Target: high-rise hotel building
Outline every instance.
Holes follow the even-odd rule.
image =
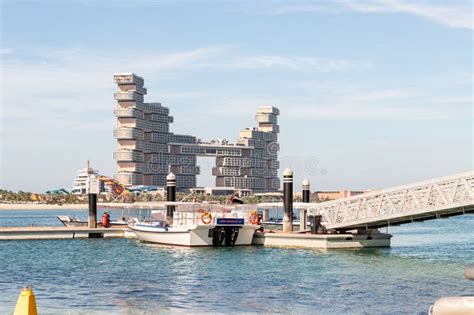
[[[193,136],[175,134],[169,131],[169,124],[173,122],[173,117],[169,115],[169,109],[158,103],[144,103],[146,92],[143,78],[131,73],[118,73],[113,76],[118,89],[114,96],[117,103],[115,111],[117,127],[113,134],[117,140],[117,151],[113,153],[117,164],[116,179],[125,185],[145,185],[166,186],[166,174],[173,172],[177,178],[177,187],[182,190],[196,187],[196,176],[200,171],[196,163],[196,156],[214,157],[217,163],[212,172],[216,179],[216,187],[232,187],[238,189],[250,189],[254,191],[276,191],[281,187],[277,174],[279,166],[278,157],[279,146],[277,137],[279,132],[277,121],[279,110],[274,107],[260,107],[256,115],[257,127],[243,129],[236,143],[230,143],[225,140],[202,141]]]

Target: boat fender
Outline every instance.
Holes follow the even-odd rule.
[[[469,264],[471,265],[466,266],[464,272],[464,276],[465,278],[470,280],[474,280],[474,264]]]
[[[462,297],[445,297],[440,299],[435,302],[435,304],[430,307],[429,312],[430,315],[467,315],[474,314],[474,297],[468,296]]]

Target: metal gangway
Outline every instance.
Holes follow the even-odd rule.
[[[306,204],[309,215],[321,215],[326,229],[331,230],[369,229],[440,218],[448,217],[470,213],[474,213],[474,171],[468,172],[386,189],[326,202]],[[297,205],[303,207],[302,203]]]

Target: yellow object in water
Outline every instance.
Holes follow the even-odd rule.
[[[20,294],[15,308],[14,315],[37,315],[37,309],[36,305],[35,296],[32,291],[31,287],[25,287]]]

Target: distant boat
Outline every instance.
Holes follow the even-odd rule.
[[[81,220],[73,216],[63,215],[57,216],[57,218],[62,222],[64,226],[69,227],[87,227],[89,222],[85,220]],[[119,220],[117,221],[111,221],[110,223],[112,228],[126,228],[128,223],[124,220]],[[102,221],[101,223],[100,221],[96,223],[99,227],[103,227]]]

